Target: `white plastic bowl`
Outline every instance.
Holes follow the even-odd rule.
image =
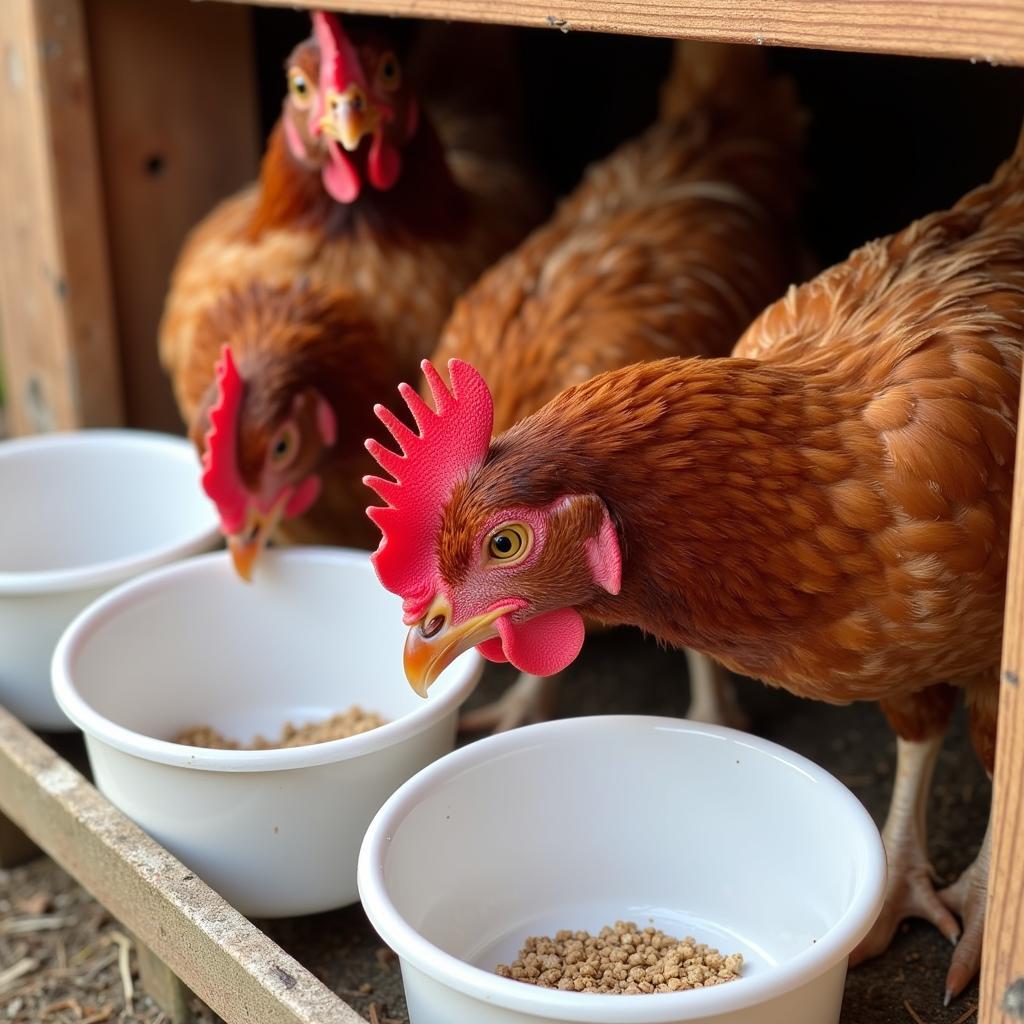
[[[32,728],[62,730],[72,727],[55,703],[49,683],[50,660],[58,637],[74,616],[108,588],[151,568],[215,547],[219,534],[215,510],[199,486],[199,463],[193,445],[180,437],[127,430],[89,430],[0,442],[0,702]]]
[[[884,896],[885,858],[879,834],[865,810],[849,791],[815,764],[772,743],[736,731],[666,718],[611,716],[554,721],[495,736],[462,748],[419,773],[389,799],[367,830],[359,861],[359,889],[365,910],[378,932],[399,956],[412,1024],[536,1024],[538,1020],[594,1024],[663,1024],[713,1020],[718,1024],[834,1024],[838,1021],[849,953],[877,917]],[[512,962],[525,937],[569,929],[595,930],[621,919],[654,924],[679,937],[690,934],[726,952],[742,952],[746,962],[741,980],[708,989],[634,996],[597,995],[536,988],[494,975],[494,965]]]
[[[404,634],[398,600],[380,587],[366,554],[337,549],[299,548],[263,552],[258,580],[250,586],[239,581],[225,552],[204,556],[153,572],[108,594],[75,620],[61,639],[53,660],[54,691],[61,707],[83,731],[97,787],[122,810],[240,910],[251,916],[285,916],[322,911],[355,902],[357,852],[367,825],[387,797],[412,774],[453,748],[458,707],[473,689],[483,663],[475,652],[449,668],[432,688],[429,702],[415,695],[404,678],[401,656]],[[287,720],[296,724],[323,719],[356,703],[387,718],[388,724],[361,735],[309,746],[259,751],[203,749],[169,742],[180,730],[204,723],[245,742],[257,732],[276,737]]]

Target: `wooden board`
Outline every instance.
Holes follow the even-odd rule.
[[[78,772],[7,712],[0,707],[0,808],[176,973],[202,999],[229,1024],[365,1024],[365,1020],[151,838],[107,802]]]
[[[1017,1024],[1024,1019],[1024,405],[1022,401],[1018,433],[1013,520],[1005,622],[1002,676],[992,818],[992,850],[989,896],[980,995],[979,1024]]]
[[[256,85],[249,10],[233,6],[177,0],[86,0],[86,7],[119,336],[124,370],[128,421],[131,425],[180,432],[183,427],[156,353],[157,330],[171,270],[186,234],[216,203],[255,177],[260,153]]]
[[[81,0],[4,0],[0,5],[0,338],[0,354],[4,360],[8,428],[13,434],[120,423],[123,416],[93,115],[91,83]]]
[[[547,27],[568,31],[579,30],[709,39],[727,42],[955,57],[999,63],[1024,64],[1024,0],[775,0],[538,0],[321,0],[321,9]],[[281,6],[294,6],[294,0],[254,0]]]

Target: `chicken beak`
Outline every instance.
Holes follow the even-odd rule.
[[[246,582],[251,582],[254,566],[259,556],[276,528],[281,516],[286,501],[283,497],[266,514],[254,508],[250,508],[245,528],[238,533],[229,535],[226,539],[236,573]]]
[[[426,698],[429,688],[451,662],[467,650],[499,634],[495,624],[498,619],[516,609],[519,605],[503,605],[456,625],[451,624],[451,607],[445,598],[437,598],[421,620],[409,630],[404,651],[404,665],[407,678],[414,691],[420,696]]]
[[[357,149],[363,137],[374,132],[380,125],[380,113],[368,100],[364,92],[359,85],[352,83],[341,93],[330,92],[327,101],[327,111],[320,121],[320,128],[325,134],[339,142],[344,149],[351,153]]]

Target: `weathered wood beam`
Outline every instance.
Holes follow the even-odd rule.
[[[992,850],[980,996],[979,1024],[1020,1024],[1024,1019],[1024,404],[1022,400],[1018,430],[1013,517],[1009,555],[1010,561],[1005,616],[998,732],[992,813]]]
[[[704,39],[740,43],[962,58],[995,63],[1024,64],[1024,0],[777,0],[554,0],[318,0],[319,9],[510,24],[561,29]],[[253,0],[265,4],[294,7],[294,0]]]
[[[5,710],[0,709],[0,810],[85,887],[228,1024],[366,1024],[362,1018],[181,863],[111,805],[86,779]]]

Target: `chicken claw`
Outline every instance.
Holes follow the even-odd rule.
[[[459,722],[459,731],[465,733],[490,731],[495,733],[507,731],[516,727],[548,720],[553,716],[558,680],[558,676],[545,678],[523,673],[505,693],[495,701],[461,716]]]
[[[890,944],[901,921],[908,917],[919,917],[931,921],[945,937],[955,944],[960,934],[959,925],[948,907],[934,889],[935,872],[927,856],[925,818],[928,791],[942,739],[941,735],[921,741],[897,740],[897,773],[889,812],[883,833],[888,869],[887,891],[881,914],[868,934],[850,955],[851,966],[882,953]]]
[[[984,927],[990,852],[990,825],[980,850],[975,860],[952,885],[938,893],[939,899],[963,920],[963,933],[956,947],[947,976],[944,1003],[948,1006],[951,1000],[961,993],[979,971]]]

